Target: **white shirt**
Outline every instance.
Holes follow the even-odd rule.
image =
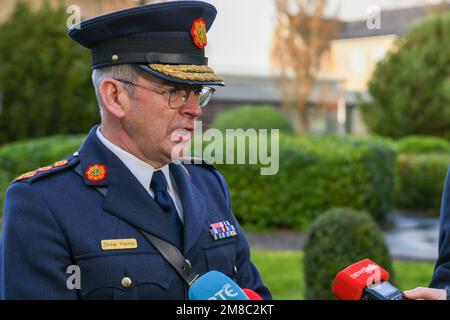
[[[149,164],[143,161],[115,145],[105,138],[98,127],[96,133],[101,142],[122,161],[125,165],[132,173],[150,195],[154,199],[154,192],[150,189],[150,184],[155,168]],[[176,208],[182,222],[184,221],[181,200],[180,200],[176,186],[169,171],[169,165],[166,165],[159,169],[164,173],[168,186],[168,192],[174,202]]]

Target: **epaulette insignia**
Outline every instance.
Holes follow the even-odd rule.
[[[213,172],[217,171],[217,169],[212,162],[206,159],[197,157],[186,157],[182,159],[182,160],[179,164],[188,177],[191,177],[191,172],[192,174],[191,168],[194,168],[196,166],[200,166]]]
[[[58,168],[65,166],[69,163],[69,160],[65,159],[67,160],[58,161],[52,164],[53,165],[45,166],[40,168],[23,174],[16,178],[15,181],[19,181],[35,177],[37,175],[40,173],[52,171],[53,169]]]
[[[43,172],[48,171],[54,168],[52,167],[54,166],[44,166],[46,167],[42,167],[36,170],[39,172]]]
[[[59,167],[67,165],[67,162],[68,164],[69,160],[61,160],[63,161],[58,161],[53,164],[53,167]]]
[[[182,163],[185,164],[205,164],[213,166],[215,165],[210,161],[208,159],[196,157],[185,157],[187,158],[183,158]]]
[[[190,177],[190,174],[186,167],[182,164],[184,163],[182,163],[180,164],[184,171],[185,171],[186,175]]]
[[[31,171],[23,174],[16,178],[15,181],[18,181],[33,177],[37,174],[37,171],[35,170],[33,171]]]

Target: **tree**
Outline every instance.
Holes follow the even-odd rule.
[[[400,38],[396,44],[396,49],[388,54],[378,65],[369,83],[369,92],[372,98],[370,102],[361,104],[364,120],[371,131],[377,134],[397,138],[414,134],[445,136],[450,136],[450,50],[450,12],[439,14],[432,14],[421,23],[412,29],[404,38]]]
[[[85,132],[99,120],[99,114],[90,78],[91,70],[89,51],[72,41],[67,35],[66,19],[68,15],[62,5],[56,8],[52,7],[47,3],[38,10],[33,10],[26,4],[19,2],[9,20],[0,26],[0,90],[3,99],[0,112],[0,144],[21,139],[56,134],[80,133]]]
[[[320,67],[320,62],[323,55],[328,49],[331,40],[335,38],[338,26],[336,17],[325,18],[324,13],[327,6],[327,0],[275,0],[278,13],[277,23],[273,38],[271,54],[274,67],[280,71],[280,83],[283,96],[283,104],[291,114],[290,118],[297,133],[303,133],[308,132],[310,126],[307,109],[308,101]]]

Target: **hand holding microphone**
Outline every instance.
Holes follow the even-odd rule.
[[[354,263],[337,274],[333,284],[333,292],[340,300],[406,300],[402,292],[397,288],[388,282],[389,276],[388,272],[369,259],[364,259],[364,260]]]
[[[404,291],[404,294],[407,299],[416,300],[450,300],[450,287],[446,287],[445,289],[430,288],[418,287],[412,290]]]

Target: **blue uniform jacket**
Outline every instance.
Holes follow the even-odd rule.
[[[4,210],[4,221],[0,249],[0,297],[4,299],[187,299],[187,286],[175,271],[137,229],[141,229],[174,244],[170,231],[173,227],[161,218],[164,214],[152,198],[123,163],[98,140],[94,126],[78,153],[67,158],[67,164],[40,171],[30,178],[13,182],[7,191]],[[192,264],[195,271],[200,274],[213,270],[218,270],[235,280],[240,287],[254,290],[265,299],[271,298],[269,291],[263,284],[257,270],[250,260],[249,244],[232,212],[228,188],[224,179],[212,165],[170,164],[170,171],[176,183],[182,203],[184,215],[184,243],[183,254]],[[210,224],[227,220],[236,227],[237,236],[216,240],[209,234]],[[96,182],[79,175],[73,170],[79,163],[84,173],[91,166],[97,164],[104,165],[107,170],[106,179]],[[137,239],[136,249],[102,250],[101,241],[111,239]],[[75,274],[70,266],[78,266],[80,271],[81,289],[69,289],[67,285],[69,277]],[[96,191],[96,187],[107,187],[106,198]],[[123,282],[126,277],[132,281]]]
[[[442,197],[440,219],[439,246],[439,253],[430,287],[438,288],[442,289],[446,286],[450,285],[450,169],[447,174]]]

